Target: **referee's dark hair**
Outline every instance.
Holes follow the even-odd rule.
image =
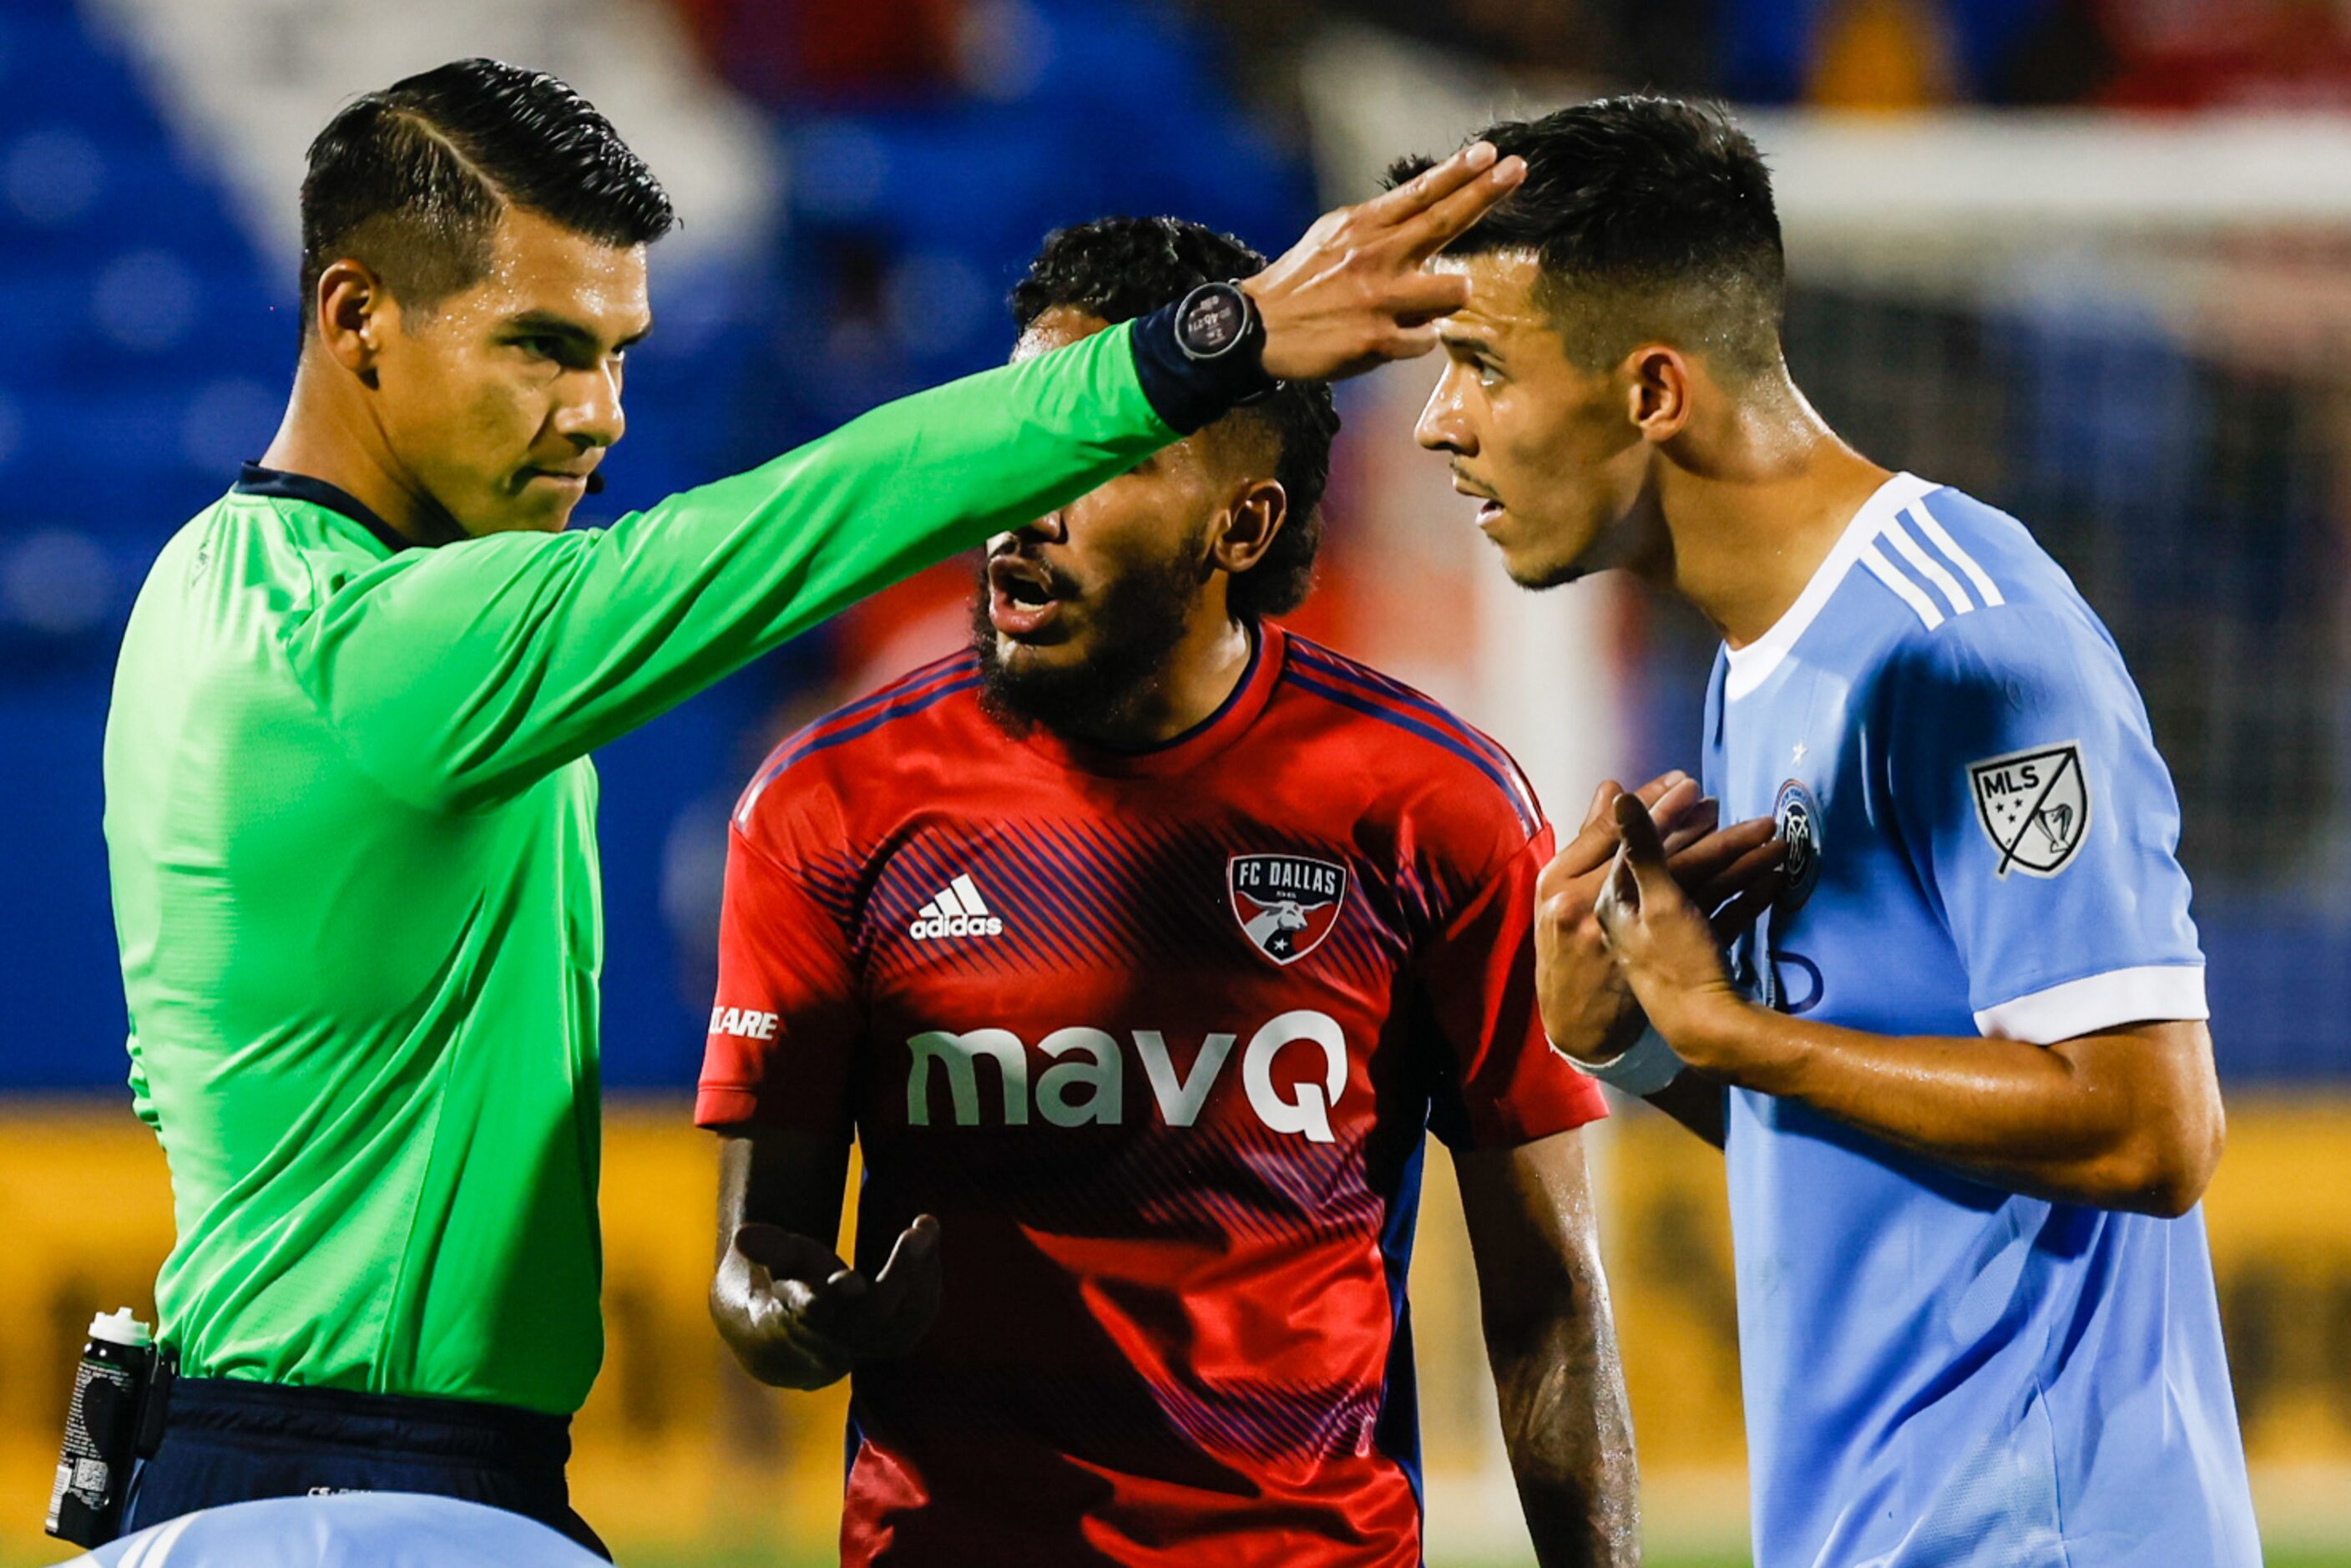
[[[1742,380],[1779,366],[1785,288],[1784,254],[1768,170],[1755,145],[1719,105],[1650,96],[1623,96],[1572,106],[1534,120],[1498,122],[1474,134],[1529,165],[1521,186],[1447,249],[1450,256],[1516,251],[1532,254],[1541,270],[1533,298],[1560,327],[1570,360],[1586,371],[1614,363],[1645,340],[1666,340],[1703,353],[1719,371]],[[1411,179],[1437,160],[1412,156],[1387,171],[1391,186]]]
[[[1249,277],[1267,266],[1266,258],[1244,242],[1199,224],[1165,217],[1111,217],[1058,230],[1050,235],[1008,300],[1018,327],[1024,331],[1040,315],[1057,306],[1079,309],[1112,324],[1135,319],[1178,300],[1200,283]],[[1341,423],[1327,382],[1285,382],[1270,396],[1227,417],[1262,423],[1279,443],[1274,477],[1285,493],[1288,514],[1260,562],[1229,580],[1228,602],[1234,616],[1250,622],[1294,610],[1309,594],[1322,532],[1321,502],[1328,482],[1331,445]]]
[[[607,246],[648,244],[674,227],[676,215],[660,183],[594,107],[556,77],[486,58],[454,61],[356,99],[339,112],[310,144],[301,195],[302,322],[313,319],[319,279],[326,267],[345,256],[367,264],[406,308],[421,311],[479,281],[491,267],[493,230],[507,207],[523,207]]]

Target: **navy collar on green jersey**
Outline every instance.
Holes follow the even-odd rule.
[[[236,493],[292,499],[330,509],[359,523],[394,553],[413,547],[370,507],[340,487],[321,479],[266,467],[257,463],[246,462],[234,489]]]

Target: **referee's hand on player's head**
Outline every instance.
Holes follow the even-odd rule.
[[[736,1306],[727,1340],[747,1372],[764,1383],[799,1389],[821,1388],[847,1375],[858,1362],[904,1354],[917,1343],[939,1309],[942,1279],[937,1220],[925,1214],[903,1230],[883,1266],[870,1278],[847,1265],[825,1244],[766,1223],[738,1226],[715,1289]]]
[[[1255,302],[1266,333],[1260,354],[1265,371],[1278,379],[1318,381],[1353,375],[1386,361],[1426,354],[1437,345],[1434,321],[1468,303],[1467,278],[1426,271],[1426,263],[1519,186],[1527,169],[1520,157],[1498,158],[1492,145],[1480,141],[1390,191],[1323,214],[1290,249],[1240,286]]]

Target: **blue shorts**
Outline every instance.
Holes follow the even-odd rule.
[[[213,1379],[182,1379],[172,1387],[160,1446],[135,1477],[122,1530],[126,1534],[201,1509],[262,1499],[352,1491],[391,1491],[440,1495],[502,1509],[538,1521],[609,1560],[610,1552],[569,1505],[565,1470],[569,1450],[569,1418],[493,1404]]]

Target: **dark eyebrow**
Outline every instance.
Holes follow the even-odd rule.
[[[1487,340],[1472,336],[1446,331],[1440,328],[1440,337],[1448,349],[1483,358],[1499,363],[1505,357]]]
[[[595,333],[577,322],[550,311],[536,309],[524,312],[509,319],[507,326],[512,330],[552,337],[561,340],[578,351],[592,355],[598,350],[599,340]],[[616,348],[624,350],[643,340],[652,330],[650,320],[645,328],[616,343]]]

